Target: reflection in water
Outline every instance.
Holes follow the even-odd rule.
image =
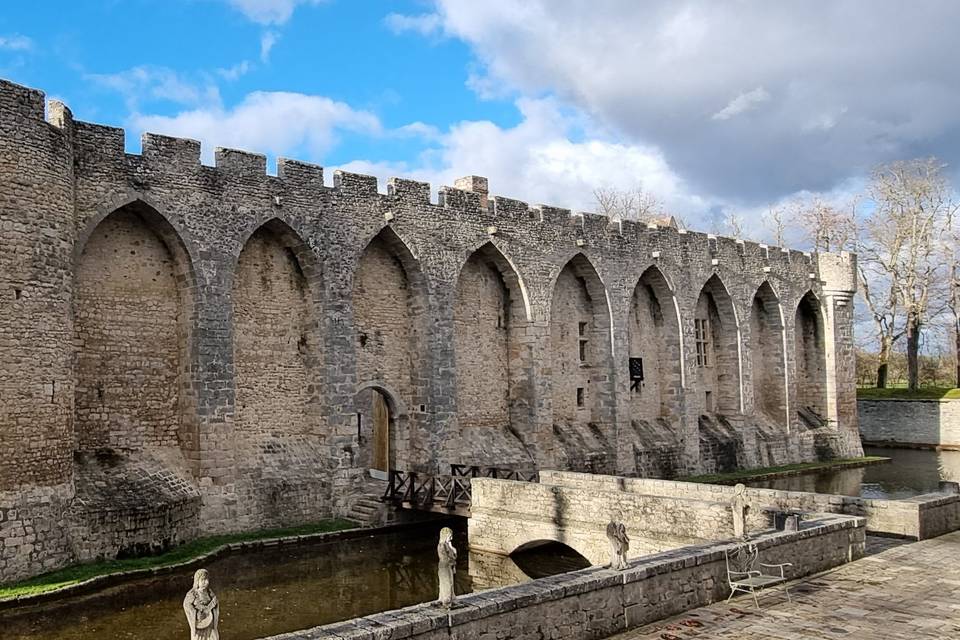
[[[437,539],[442,522],[393,533],[331,543],[267,549],[225,556],[208,564],[212,585],[220,601],[220,635],[231,640],[250,640],[429,601],[437,598]],[[31,608],[0,612],[0,626],[4,640],[100,640],[109,639],[146,640],[182,640],[188,633],[182,609],[182,598],[192,584],[192,569],[163,576],[136,580],[86,596],[79,596]],[[467,552],[465,523],[461,521],[456,528],[455,544],[460,552],[456,577],[457,594],[529,580],[509,558],[493,557],[497,563]],[[554,554],[540,552],[548,566],[540,567],[537,558],[528,559],[540,573],[571,565],[549,560]],[[483,568],[482,575],[473,580],[467,568],[476,565]]]
[[[747,483],[755,487],[857,496],[868,498],[899,499],[937,491],[940,480],[960,481],[960,451],[941,451],[867,447],[864,454],[890,457],[892,462],[858,468],[836,470]]]

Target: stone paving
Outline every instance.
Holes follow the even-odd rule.
[[[760,598],[761,611],[757,611],[749,596],[740,596],[730,603],[720,603],[697,609],[615,636],[608,640],[675,640],[729,638],[741,640],[768,640],[776,638],[902,640],[960,638],[960,566],[954,561],[960,552],[960,531],[910,545],[884,538],[868,538],[867,557],[853,563],[791,583],[792,604],[787,602],[780,588]]]

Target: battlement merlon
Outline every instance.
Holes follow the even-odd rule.
[[[820,253],[816,254],[819,276],[821,280],[823,290],[826,294],[842,298],[852,298],[857,290],[858,283],[857,274],[857,254],[844,251],[837,253]]]
[[[473,175],[457,179],[453,187],[441,187],[438,205],[430,203],[430,184],[399,178],[390,178],[385,194],[380,194],[377,177],[336,170],[334,174],[334,189],[345,195],[358,198],[392,197],[401,201],[422,206],[436,206],[478,217],[518,217],[538,218],[542,223],[575,228],[586,237],[595,237],[600,234],[614,234],[628,238],[663,233],[676,233],[691,241],[701,239],[703,235],[668,226],[623,220],[618,221],[593,213],[574,213],[570,209],[545,205],[532,206],[522,201],[490,195],[488,179]],[[134,158],[169,175],[173,173],[196,174],[201,168],[201,146],[199,141],[150,133],[143,133],[141,154],[125,154],[123,129],[73,120],[69,107],[51,99],[45,120],[44,92],[0,79],[0,114],[26,126],[31,122],[72,136],[77,150],[82,150],[85,162],[111,164]],[[217,147],[215,154],[215,168],[203,167],[204,173],[217,172],[227,179],[240,180],[248,184],[258,182],[269,183],[264,154]],[[306,200],[328,188],[323,185],[323,168],[317,165],[279,157],[277,161],[277,177],[286,193]],[[814,258],[798,251],[765,247],[762,258],[770,263],[792,263],[807,262],[814,269]],[[828,275],[845,269],[821,262],[821,278],[826,283],[836,283],[836,291],[856,291],[855,267],[852,277]],[[747,254],[762,253],[757,245],[713,236],[713,248],[718,254],[731,255],[738,250]]]

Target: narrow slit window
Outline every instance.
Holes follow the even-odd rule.
[[[587,343],[588,341],[586,337],[587,327],[588,322],[578,322],[578,333],[579,337],[578,342],[578,358],[581,363],[585,363],[587,359]]]
[[[576,401],[578,407],[583,407],[585,403],[585,389],[581,387],[576,389]]]

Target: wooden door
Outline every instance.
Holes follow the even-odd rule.
[[[373,405],[373,457],[372,468],[379,471],[385,472],[389,471],[389,447],[390,437],[389,430],[390,414],[388,404],[383,394],[375,391]]]

